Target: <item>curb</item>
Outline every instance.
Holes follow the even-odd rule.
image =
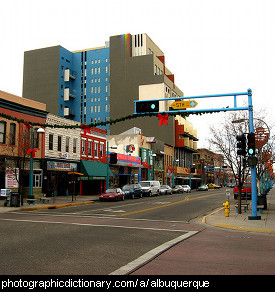
[[[55,205],[42,206],[36,207],[30,207],[24,208],[24,207],[19,210],[23,211],[29,211],[41,209],[55,209],[65,207],[76,206],[92,204],[95,202],[93,201],[89,201],[87,202],[71,203]]]

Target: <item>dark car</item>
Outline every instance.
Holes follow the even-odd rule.
[[[123,190],[125,194],[125,198],[129,198],[134,199],[135,197],[142,198],[142,189],[140,184],[128,184],[124,186],[123,186],[122,190]]]
[[[99,198],[100,201],[109,200],[113,200],[118,201],[119,199],[124,200],[125,193],[119,188],[110,188],[106,190],[105,193],[101,194]]]

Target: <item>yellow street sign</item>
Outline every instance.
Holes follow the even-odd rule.
[[[190,108],[194,108],[199,104],[194,100],[189,100],[187,101],[176,101],[172,103],[170,107],[172,107],[174,109],[181,109]]]

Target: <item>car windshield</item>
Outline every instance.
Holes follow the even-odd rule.
[[[190,186],[186,185],[181,186],[184,188],[188,188]]]
[[[116,189],[114,188],[110,188],[112,189],[108,189],[107,188],[106,193],[116,193]]]
[[[133,189],[133,186],[131,185],[127,185],[123,186],[122,190],[123,188],[123,191],[128,191]]]
[[[161,188],[162,189],[166,189],[168,187],[166,185],[162,185]]]
[[[150,182],[140,182],[140,185],[143,187],[150,187]]]

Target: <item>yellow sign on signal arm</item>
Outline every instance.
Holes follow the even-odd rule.
[[[194,100],[189,100],[187,101],[176,101],[172,103],[170,107],[172,107],[174,109],[181,109],[190,108],[194,108],[199,104]]]

